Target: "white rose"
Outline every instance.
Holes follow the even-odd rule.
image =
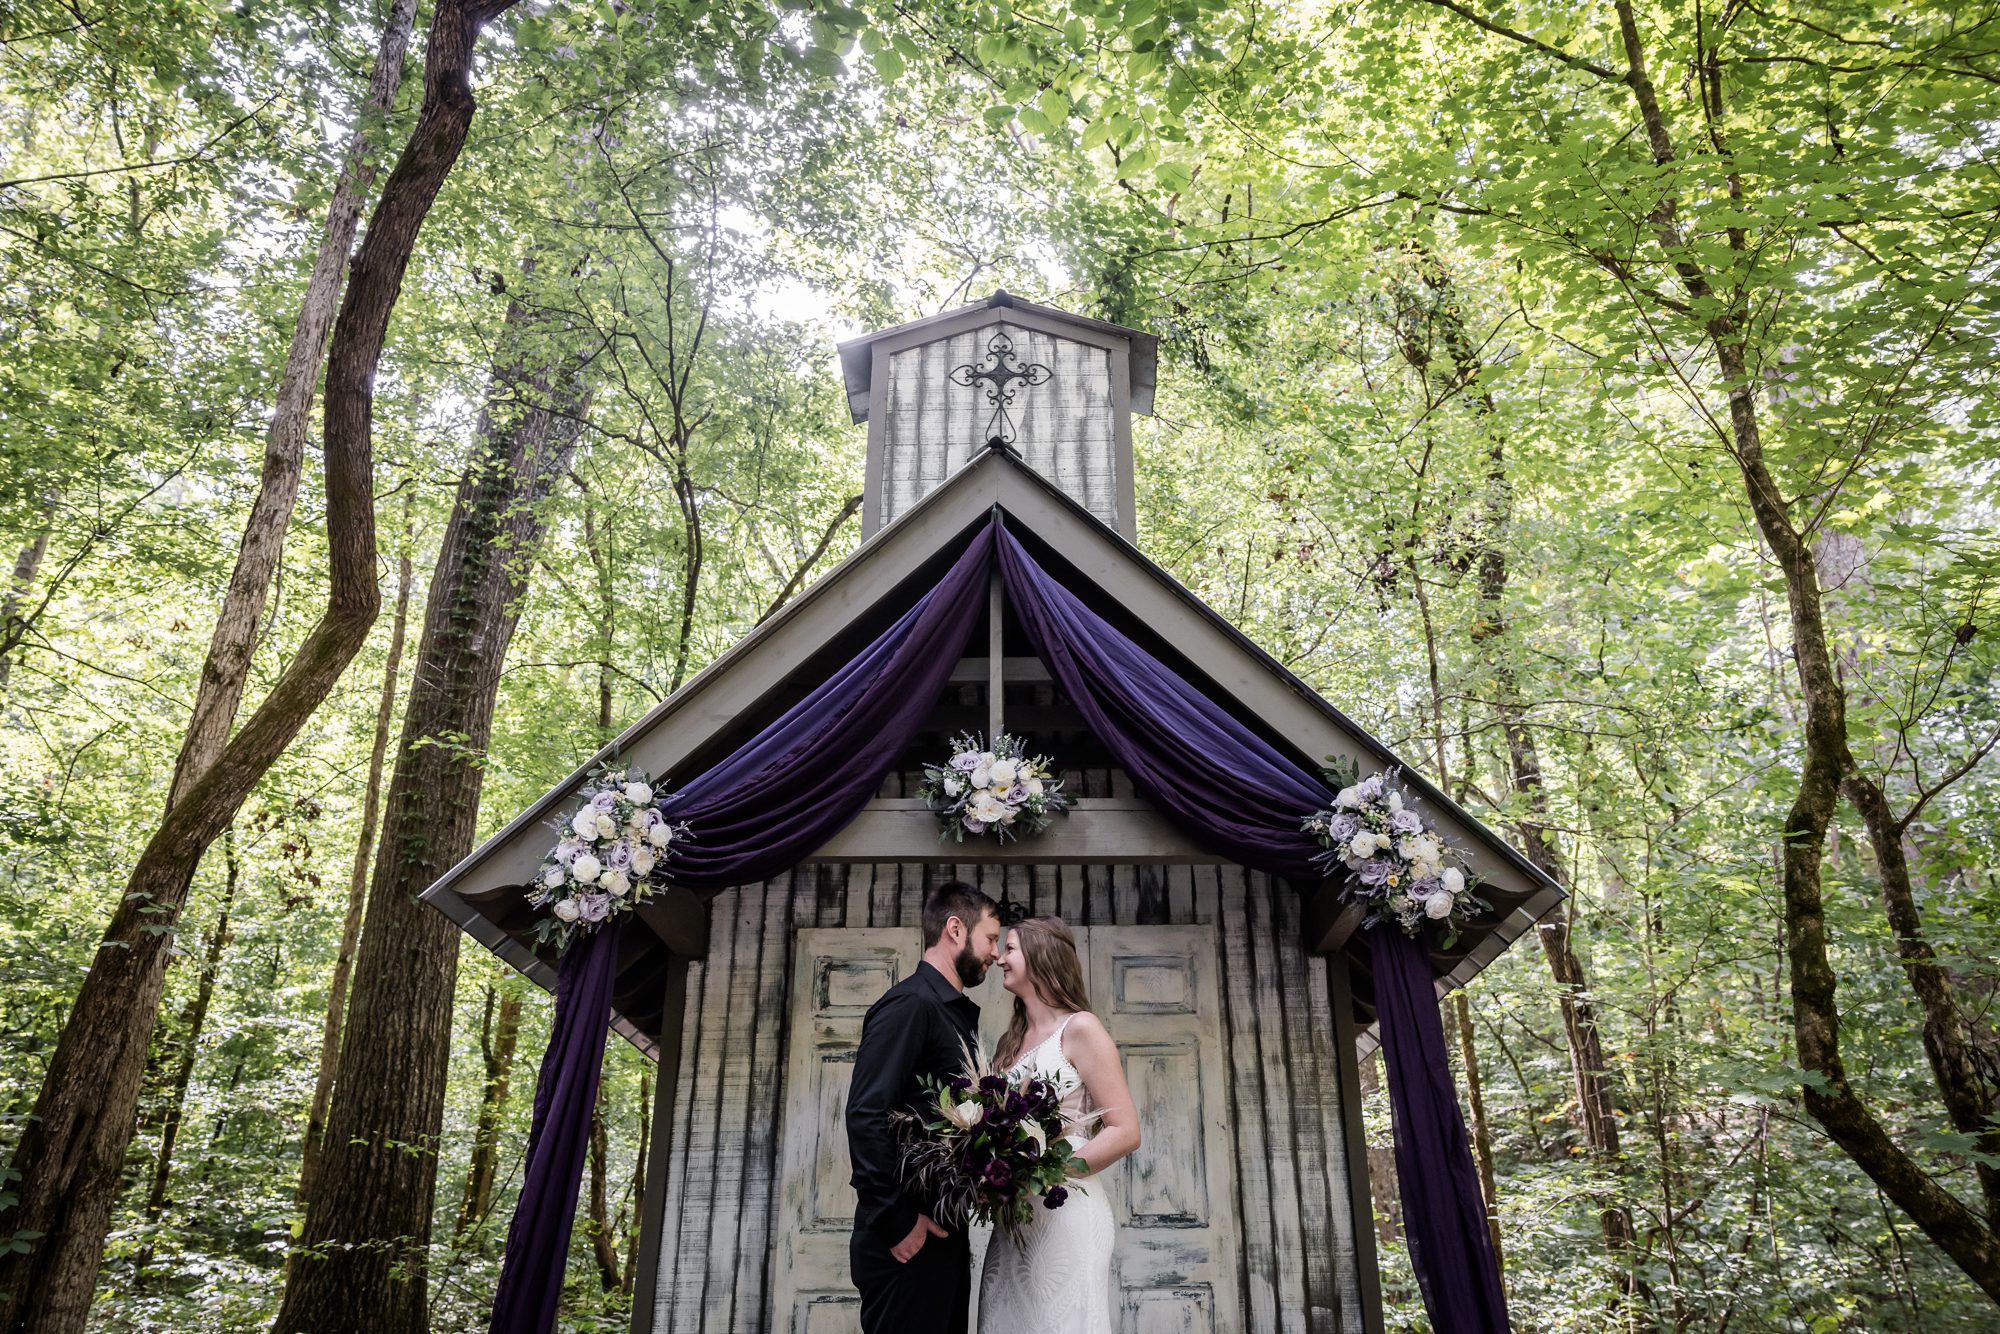
[[[1454,906],[1454,896],[1448,893],[1441,892],[1431,895],[1424,903],[1424,909],[1427,916],[1432,919],[1443,919],[1449,916]]]
[[[1043,780],[1038,777],[1030,777],[1025,785],[1029,796],[1041,796],[1045,790]]]
[[[1350,786],[1340,790],[1335,799],[1335,808],[1345,810],[1358,808],[1360,802],[1356,787]]]
[[[1417,839],[1410,837],[1405,837],[1397,843],[1396,851],[1405,861],[1416,862],[1423,860],[1423,847]]]
[[[671,827],[664,823],[652,826],[647,835],[648,841],[654,848],[665,848],[669,843],[672,836]]]
[[[963,781],[955,777],[945,777],[943,784],[944,795],[955,797],[961,794],[964,789]]]
[[[990,751],[982,751],[979,756],[980,766],[989,768],[995,763],[997,758],[994,752]]]
[[[572,863],[570,869],[571,873],[579,883],[590,884],[596,881],[602,869],[602,863],[594,854],[586,852],[579,855]]]
[[[633,854],[631,865],[632,871],[639,876],[648,875],[656,863],[658,857],[649,847],[641,846]]]
[[[649,786],[642,783],[633,782],[625,784],[622,790],[622,794],[626,800],[640,806],[644,806],[652,802],[654,795],[653,789]]]
[[[1465,877],[1462,871],[1457,868],[1449,868],[1444,871],[1441,878],[1444,890],[1447,894],[1455,896],[1464,892],[1466,887]]]
[[[982,763],[981,767],[975,770],[971,777],[971,782],[974,788],[985,788],[990,785],[991,777],[991,770],[989,765]]]
[[[971,804],[970,810],[974,818],[990,824],[1003,821],[1010,815],[1011,811],[1007,805],[989,793],[981,793]]]
[[[622,897],[631,890],[631,882],[624,872],[615,869],[605,874],[599,883],[601,888],[615,897]]]
[[[576,921],[579,914],[578,904],[572,899],[562,899],[555,904],[553,910],[555,916],[562,922],[569,923]]]
[[[562,866],[551,866],[543,873],[542,882],[547,888],[556,889],[561,887],[565,879],[565,872]]]
[[[969,1130],[978,1124],[982,1114],[981,1105],[976,1101],[970,1100],[953,1104],[945,1104],[942,1108],[946,1120],[958,1129]]]
[[[578,836],[586,838],[595,837],[597,830],[598,812],[592,807],[586,806],[572,818],[571,827]]]
[[[1017,765],[1011,760],[1001,759],[992,765],[989,772],[991,785],[1003,790],[1012,786],[1017,776]]]
[[[619,829],[615,820],[610,814],[599,813],[596,817],[594,833],[599,838],[608,839],[616,837]]]
[[[1375,852],[1377,842],[1376,837],[1371,831],[1363,830],[1354,835],[1349,846],[1352,855],[1361,858],[1367,858]]]
[[[1441,863],[1443,852],[1442,844],[1435,835],[1427,833],[1421,836],[1420,843],[1422,850],[1422,859],[1433,864]]]

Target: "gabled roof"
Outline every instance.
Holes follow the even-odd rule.
[[[1076,338],[1128,349],[1132,411],[1151,414],[1157,378],[1157,335],[1022,299],[1001,289],[982,300],[924,318],[863,335],[838,344],[844,384],[854,423],[868,420],[873,359],[868,349],[889,339],[900,345],[946,337],[964,328],[991,322],[990,311],[1003,310],[1025,317],[1025,322]]]
[[[490,949],[546,987],[553,987],[554,969],[518,938],[526,917],[520,888],[532,879],[551,843],[551,828],[594,763],[614,753],[654,774],[668,786],[690,775],[745,714],[772,707],[804,662],[859,627],[878,626],[927,588],[935,571],[997,507],[1066,585],[1233,711],[1309,766],[1328,755],[1349,755],[1366,773],[1399,764],[1409,787],[1427,802],[1441,831],[1470,855],[1496,908],[1496,922],[1464,933],[1451,954],[1432,954],[1443,987],[1463,985],[1561,899],[1561,890],[1494,832],[1481,824],[1099,519],[1004,451],[984,451],[640,720],[444,875],[423,896]],[[626,931],[635,986],[622,990],[613,1024],[644,1049],[653,1049],[636,985],[661,972],[636,955],[652,947],[644,932]]]

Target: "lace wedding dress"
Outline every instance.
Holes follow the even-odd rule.
[[[1071,1182],[1066,1202],[1055,1210],[1038,1205],[1029,1224],[996,1228],[986,1251],[978,1306],[980,1334],[1112,1334],[1111,1288],[1114,1227],[1105,1185],[1097,1174]],[[1065,1019],[1055,1032],[1016,1062],[1009,1072],[1027,1070],[1065,1090],[1061,1106],[1067,1122],[1082,1125],[1092,1110],[1080,1075],[1063,1052],[1062,1035],[1070,1020]],[[1087,1129],[1080,1128],[1069,1137],[1080,1151],[1087,1140]]]

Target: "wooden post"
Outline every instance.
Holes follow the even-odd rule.
[[[679,1080],[688,984],[689,958],[676,954],[669,958],[660,1028],[653,1122],[654,1134],[645,1193],[632,1312],[632,1334],[652,1334],[664,1207],[672,1158],[675,1098]]]
[[[988,694],[989,698],[987,749],[992,749],[1004,729],[1004,680],[1003,621],[1004,599],[1001,574],[997,568],[990,575],[989,592]]]
[[[1325,969],[1333,1028],[1348,1173],[1349,1197],[1361,1301],[1363,1334],[1383,1334],[1385,1322],[1369,1180],[1369,1170],[1356,1047],[1357,1033],[1345,950],[1325,956]]]

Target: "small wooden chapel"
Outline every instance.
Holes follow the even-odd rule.
[[[1145,1140],[1108,1178],[1118,1232],[1114,1285],[1120,1334],[1359,1333],[1383,1328],[1357,1065],[1374,1044],[1375,979],[1337,882],[1288,883],[1215,857],[1140,796],[1034,652],[995,575],[974,635],[901,760],[863,811],[788,875],[702,897],[681,888],[654,897],[620,938],[611,1024],[657,1062],[656,1109],[633,1323],[635,1334],[830,1333],[859,1330],[846,1256],[853,1201],[841,1113],[863,1012],[919,958],[919,911],[926,888],[949,878],[976,882],[1011,912],[1058,913],[1076,929],[1092,1003],[1121,1047]],[[1156,338],[998,293],[975,304],[849,341],[838,352],[853,419],[868,424],[862,546],[625,732],[607,751],[651,772],[664,790],[724,757],[812,691],[914,604],[994,515],[1062,586],[1255,733],[1311,771],[1327,756],[1349,757],[1366,776],[1401,761],[1148,559],[1138,547],[1130,418],[1153,407]],[[915,787],[961,731],[1007,732],[1056,761],[1075,809],[1031,840],[943,842]],[[490,950],[546,987],[555,979],[554,959],[537,951],[523,887],[534,877],[590,761],[448,873],[424,896]],[[1494,911],[1430,960],[1439,994],[1466,982],[1557,903],[1561,892],[1496,835],[1407,768],[1403,781],[1479,874]],[[989,1047],[1009,1014],[996,969],[978,991]]]

